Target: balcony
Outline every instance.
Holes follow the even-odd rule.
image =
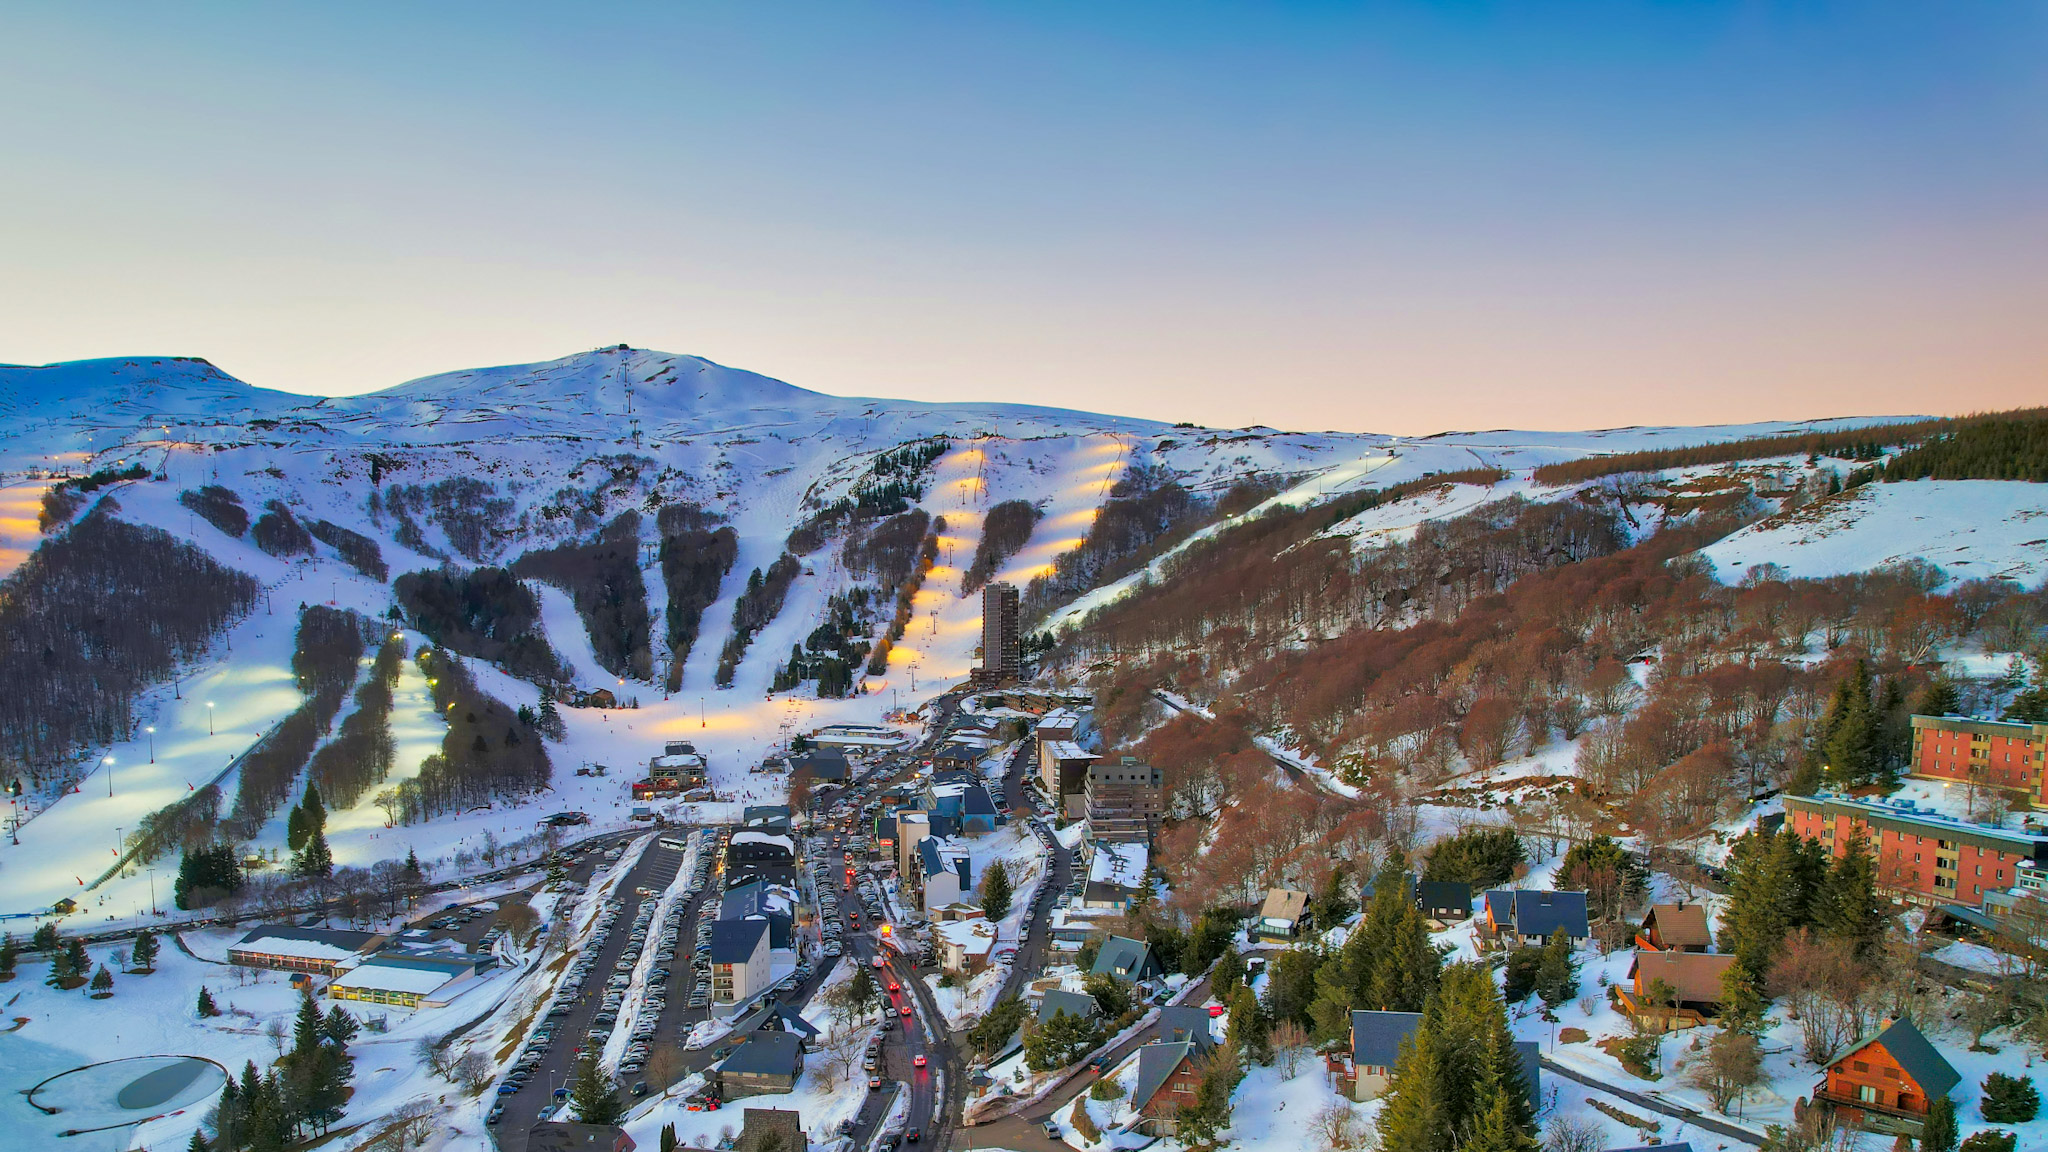
[[[1825,1080],[1815,1086],[1811,1098],[1815,1104],[1824,1104],[1836,1108],[1854,1110],[1862,1115],[1862,1127],[1872,1131],[1917,1138],[1921,1133],[1925,1112],[1857,1099],[1851,1094],[1832,1091]]]

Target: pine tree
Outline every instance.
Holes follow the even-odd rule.
[[[360,1032],[360,1025],[353,1015],[339,1005],[333,1005],[325,1015],[322,1026],[323,1034],[335,1043],[345,1045],[353,1041]]]
[[[195,1130],[188,1145],[187,1152],[211,1152],[211,1148],[201,1131]]]
[[[1348,893],[1346,870],[1341,867],[1334,867],[1328,874],[1312,903],[1312,913],[1316,927],[1325,929],[1342,923],[1357,907]]]
[[[95,998],[103,998],[111,995],[114,982],[111,973],[103,963],[92,978],[89,986]]]
[[[1838,788],[1845,789],[1870,782],[1878,773],[1880,747],[1878,718],[1873,706],[1871,677],[1866,662],[1859,660],[1852,673],[1837,685],[1822,724],[1823,738],[1820,743],[1827,781]]]
[[[1004,861],[996,860],[990,864],[984,876],[981,895],[983,911],[990,921],[1000,921],[1010,909],[1013,893],[1012,885]]]
[[[1562,929],[1557,929],[1542,946],[1536,974],[1536,990],[1546,1006],[1555,1008],[1576,998],[1578,991],[1578,965],[1570,939]]]
[[[1493,1105],[1480,1117],[1471,1137],[1459,1146],[1459,1152],[1534,1152],[1538,1143],[1524,1130],[1514,1122],[1508,1093],[1497,1090],[1493,1094]]]
[[[1850,942],[1860,956],[1866,956],[1881,938],[1885,923],[1885,905],[1876,892],[1876,864],[1860,836],[1850,836],[1843,856],[1836,859],[1814,900],[1813,923],[1825,936]]]
[[[208,989],[202,985],[198,994],[196,1011],[198,1016],[202,1018],[218,1017],[220,1013]]]
[[[624,1113],[625,1107],[614,1082],[600,1067],[594,1051],[586,1051],[576,1064],[576,1084],[570,1099],[570,1106],[579,1122],[587,1124],[614,1124]]]
[[[1945,677],[1931,680],[1917,695],[1912,711],[1915,715],[1938,716],[1960,715],[1962,705],[1959,690],[1955,682]]]
[[[11,933],[0,934],[0,979],[13,980],[17,966],[19,949]]]
[[[324,1018],[309,993],[302,991],[301,1000],[294,1022],[294,1055],[300,1055],[310,1052],[319,1045],[323,1035]]]
[[[332,855],[321,827],[315,825],[310,831],[303,851],[294,859],[293,870],[296,875],[309,879],[330,877],[333,869]]]
[[[1958,1140],[1958,1124],[1953,1102],[1945,1095],[1931,1101],[1923,1121],[1920,1148],[1921,1152],[1955,1152]]]
[[[316,786],[309,781],[301,805],[304,810],[309,835],[315,831],[324,831],[326,813],[323,802]]]
[[[1246,1061],[1264,1064],[1271,1060],[1268,1023],[1260,1008],[1256,996],[1248,986],[1240,985],[1231,999],[1226,1042],[1240,1052]]]
[[[308,834],[308,824],[303,807],[296,804],[290,809],[287,820],[287,847],[294,852],[302,851]]]
[[[134,968],[144,972],[152,971],[158,951],[157,939],[154,932],[146,928],[138,932],[131,949],[131,962]]]
[[[403,867],[402,874],[406,883],[410,885],[416,885],[424,882],[425,874],[419,862],[413,849],[409,848]]]
[[[673,1122],[666,1122],[659,1131],[658,1142],[658,1152],[676,1152],[680,1147],[680,1142]]]

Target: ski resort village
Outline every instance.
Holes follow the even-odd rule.
[[[346,399],[266,391],[186,357],[0,367],[0,1069],[1,1149],[898,1152],[913,1147],[1059,1152],[1526,1152],[2048,1150],[2048,496],[2048,412],[1416,437],[1208,428],[1039,407],[841,399],[691,357],[612,346],[550,362],[439,375]]]

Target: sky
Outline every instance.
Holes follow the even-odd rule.
[[[1215,425],[1415,433],[1987,410],[2048,401],[2048,6],[2009,3],[1485,4],[930,3],[146,5],[75,2],[0,10],[0,363],[162,353],[203,356],[251,384],[344,395],[463,367],[545,360],[609,343],[695,354],[834,394],[1037,403]]]

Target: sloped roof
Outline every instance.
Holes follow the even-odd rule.
[[[1685,952],[1637,950],[1627,976],[1634,981],[1640,972],[1643,986],[1660,979],[1673,989],[1680,1000],[1713,1003],[1719,1003],[1722,997],[1722,977],[1736,961],[1735,956]]]
[[[1165,1084],[1181,1063],[1195,1053],[1195,1045],[1189,1042],[1174,1043],[1152,1043],[1138,1049],[1139,1060],[1132,1101],[1136,1108],[1142,1109]]]
[[[348,959],[364,951],[380,938],[374,933],[318,928],[306,928],[277,924],[269,924],[256,927],[230,948],[268,955],[290,956],[308,959],[335,960]]]
[[[1855,1042],[1827,1062],[1831,1067],[1857,1052],[1874,1044],[1882,1047],[1930,1098],[1944,1096],[1961,1081],[1960,1075],[1906,1016],[1888,1023],[1876,1036]]]
[[[1513,1041],[1514,1047],[1520,1061],[1522,1078],[1527,1099],[1532,1111],[1540,1109],[1541,1052],[1539,1043],[1535,1041]]]
[[[1518,890],[1513,892],[1512,903],[1515,930],[1523,936],[1546,937],[1561,928],[1571,937],[1584,938],[1590,935],[1586,893],[1578,891]]]
[[[1668,945],[1675,947],[1711,947],[1712,939],[1705,907],[1698,904],[1653,904],[1643,923],[1643,933],[1647,936],[1653,924]]]
[[[1200,1051],[1206,1052],[1214,1046],[1211,1019],[1206,1008],[1200,1005],[1173,1005],[1160,1008],[1158,1023],[1158,1037],[1165,1042],[1193,1042]]]
[[[744,1110],[742,1130],[735,1145],[736,1152],[757,1152],[768,1143],[778,1143],[784,1150],[801,1150],[807,1147],[800,1112],[788,1109],[748,1108]]]
[[[1100,1014],[1099,1007],[1093,997],[1086,994],[1058,989],[1046,991],[1036,1018],[1041,1023],[1062,1012],[1081,1018],[1093,1018]]]
[[[1422,1014],[1409,1012],[1356,1010],[1351,1013],[1351,1021],[1353,1060],[1355,1065],[1390,1067],[1396,1063],[1401,1043],[1416,1032],[1422,1019]]]
[[[1442,908],[1459,908],[1469,911],[1471,907],[1472,886],[1464,882],[1423,880],[1417,883],[1417,901],[1420,908],[1426,911]]]
[[[733,1032],[746,1033],[758,1030],[785,1031],[804,1037],[814,1037],[821,1031],[805,1019],[795,1010],[777,1000],[769,1000],[733,1024]]]
[[[783,1031],[762,1030],[752,1033],[720,1066],[721,1071],[728,1073],[795,1076],[801,1059],[799,1036]]]
[[[1112,936],[1102,945],[1090,974],[1105,974],[1137,979],[1149,957],[1149,946],[1143,942],[1119,936]]]
[[[708,953],[710,961],[715,964],[742,964],[747,962],[768,933],[769,925],[765,919],[743,919],[739,920],[722,920],[714,923]]]
[[[1309,893],[1283,888],[1271,888],[1268,892],[1261,907],[1260,918],[1291,922],[1299,920],[1307,908]]]

